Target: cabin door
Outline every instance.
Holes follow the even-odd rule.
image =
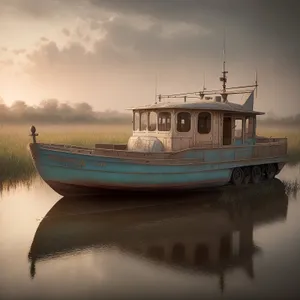
[[[224,117],[223,120],[223,145],[231,145],[232,141],[232,118],[230,117]]]

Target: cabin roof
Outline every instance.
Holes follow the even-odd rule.
[[[230,102],[218,102],[211,100],[199,100],[196,102],[186,102],[182,103],[170,102],[164,102],[131,108],[133,110],[152,110],[173,109],[196,110],[222,111],[233,112],[245,113],[249,114],[262,115],[266,113],[250,110],[243,105],[238,104]]]

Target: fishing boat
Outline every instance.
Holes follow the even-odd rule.
[[[262,137],[256,135],[257,116],[265,114],[254,110],[254,100],[257,96],[257,77],[254,84],[234,87],[227,87],[227,73],[224,60],[221,79],[222,88],[218,90],[207,90],[204,86],[201,91],[163,95],[157,95],[153,104],[132,108],[132,117],[133,128],[132,135],[126,144],[97,144],[92,148],[69,145],[39,143],[35,140],[37,135],[35,126],[31,126],[31,134],[33,141],[29,146],[34,163],[39,174],[48,185],[62,196],[71,195],[97,193],[105,191],[140,191],[185,190],[230,184],[239,185],[251,183],[255,184],[265,179],[272,179],[281,171],[287,160],[287,139]],[[234,95],[246,96],[246,101],[242,104],[238,104],[228,100]]]

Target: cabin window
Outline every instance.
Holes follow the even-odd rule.
[[[133,125],[134,132],[135,131],[139,131],[140,125],[140,113],[138,112],[134,112]]]
[[[148,130],[151,131],[156,131],[157,125],[157,113],[153,111],[151,111],[149,115],[149,123]]]
[[[141,126],[140,130],[142,131],[146,131],[147,130],[148,118],[148,113],[146,112],[142,112],[141,115]]]
[[[199,113],[198,118],[198,132],[201,134],[206,134],[210,133],[211,129],[211,114],[207,112],[201,112],[203,113]]]
[[[160,114],[159,112],[158,123],[158,130],[161,131],[170,131],[171,127],[171,113],[167,112],[161,112]]]
[[[235,119],[235,131],[234,129],[235,134],[236,135],[234,135],[236,139],[238,139],[242,138],[242,130],[243,120],[241,119]]]
[[[190,113],[186,112],[181,112],[177,114],[177,131],[180,132],[189,132],[191,128],[191,117]]]
[[[245,129],[245,134],[246,138],[252,138],[254,134],[254,119],[252,117],[248,117],[246,118]]]
[[[195,265],[201,266],[202,265],[203,265],[209,261],[209,250],[207,245],[200,243],[198,244],[197,245],[195,251]]]
[[[172,261],[175,263],[180,263],[184,262],[185,258],[185,248],[184,244],[180,243],[176,243],[173,247],[172,254]]]

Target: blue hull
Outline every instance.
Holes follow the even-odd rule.
[[[231,149],[197,150],[186,150],[182,155],[182,159],[174,159],[175,163],[169,162],[164,164],[164,160],[154,160],[148,159],[140,160],[121,157],[117,157],[98,155],[90,155],[48,148],[40,144],[30,144],[31,153],[37,169],[41,177],[55,190],[62,195],[77,194],[80,190],[84,190],[84,193],[102,190],[138,190],[193,189],[202,187],[226,185],[230,180],[232,169],[239,166],[252,165],[266,163],[282,162],[282,158],[265,159],[262,161],[250,160],[252,155],[251,148],[245,148],[237,150]]]

